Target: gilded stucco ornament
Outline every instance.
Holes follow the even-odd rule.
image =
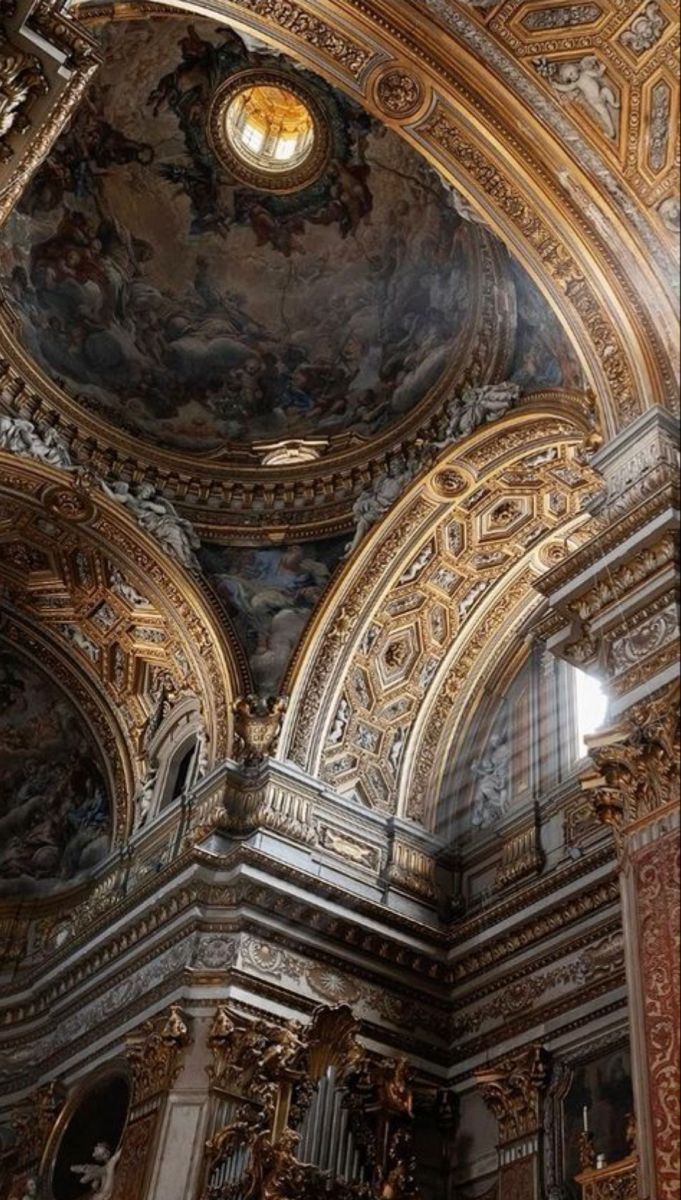
[[[376,99],[381,110],[389,117],[403,120],[413,116],[424,103],[425,95],[424,85],[418,77],[400,67],[390,67],[380,75],[374,86]]]
[[[127,802],[145,771],[146,747],[159,725],[182,697],[197,696],[203,708],[205,742],[203,768],[227,751],[231,726],[230,697],[241,690],[238,667],[224,643],[220,626],[198,591],[164,554],[155,558],[134,527],[99,490],[85,489],[75,477],[71,486],[54,482],[65,473],[23,456],[6,456],[0,486],[3,509],[10,522],[3,530],[3,578],[7,585],[11,616],[4,626],[4,636],[46,662],[90,714],[114,778],[117,801],[117,838],[130,826]],[[85,502],[74,510],[70,500]],[[52,586],[44,587],[46,569]]]
[[[39,60],[34,56],[27,54],[5,37],[0,40],[0,161],[8,162],[15,154],[12,144],[13,135],[24,134],[32,127],[31,110],[38,96],[48,91],[48,83]]]

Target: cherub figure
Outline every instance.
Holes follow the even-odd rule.
[[[300,1057],[307,1048],[301,1037],[304,1028],[299,1022],[293,1021],[281,1026],[262,1020],[256,1022],[257,1034],[265,1037],[269,1043],[261,1058],[260,1068],[265,1075],[272,1078],[278,1078],[284,1073],[289,1074],[295,1071]]]
[[[380,1086],[381,1100],[386,1109],[392,1112],[406,1114],[410,1116],[413,1114],[413,1096],[410,1081],[410,1067],[407,1058],[401,1057],[395,1061],[387,1059],[382,1066]]]
[[[600,121],[609,138],[613,140],[617,137],[618,116],[621,105],[610,84],[604,80],[606,69],[605,64],[599,63],[594,55],[586,55],[577,63],[562,64],[552,82],[554,88],[557,92],[581,99]]]
[[[107,1143],[99,1142],[95,1146],[92,1154],[93,1162],[89,1164],[71,1166],[71,1172],[79,1176],[82,1183],[91,1185],[89,1195],[97,1200],[112,1200],[113,1195],[115,1171],[122,1153],[122,1147],[113,1155]]]

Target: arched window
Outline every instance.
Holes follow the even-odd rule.
[[[196,741],[192,740],[189,748],[176,757],[169,770],[163,795],[161,800],[160,809],[162,810],[170,805],[181,795],[190,777],[191,770],[196,753]]]
[[[581,670],[572,668],[574,708],[575,719],[574,723],[575,751],[579,759],[586,757],[588,750],[586,739],[602,728],[607,718],[609,699],[601,681]]]

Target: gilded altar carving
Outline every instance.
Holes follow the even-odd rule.
[[[126,1040],[126,1055],[133,1075],[133,1103],[137,1104],[151,1100],[171,1089],[183,1065],[183,1052],[191,1040],[188,1026],[178,1005],[173,1004],[167,1013],[145,1023],[140,1029],[129,1035]]]
[[[359,1025],[348,1006],[316,1009],[306,1026],[294,1020],[277,1024],[261,1018],[244,1016],[221,1004],[217,1009],[208,1038],[213,1060],[209,1071],[211,1087],[216,1094],[232,1097],[237,1105],[230,1123],[217,1131],[207,1142],[203,1196],[260,1200],[316,1200],[322,1193],[336,1200],[418,1200],[410,1132],[413,1107],[411,1073],[406,1060],[378,1059],[369,1055],[358,1042]],[[344,1090],[348,1118],[359,1153],[370,1170],[372,1184],[362,1184],[301,1160],[301,1123],[313,1103],[317,1088],[332,1067],[337,1084]],[[210,1184],[222,1166],[242,1150],[249,1149],[240,1181]]]
[[[581,1187],[583,1200],[638,1200],[639,1194],[637,1175],[637,1159],[634,1158],[595,1170],[595,1160],[584,1161],[583,1165],[586,1169],[578,1176],[576,1181]]]

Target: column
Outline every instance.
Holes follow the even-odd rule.
[[[678,435],[678,421],[664,410],[651,409],[594,457],[593,466],[601,472],[606,487],[592,509],[592,537],[539,583],[551,609],[541,628],[551,651],[606,680],[612,697],[609,727],[590,741],[592,768],[583,782],[601,821],[613,827],[620,868],[640,1157],[639,1195],[647,1200],[669,1200],[678,1196],[679,1154],[679,748],[679,738]]]
[[[499,1131],[499,1179],[498,1194],[501,1200],[539,1200],[542,1195],[541,1164],[542,1160],[543,1098],[548,1081],[548,1057],[542,1047],[534,1045],[522,1049],[476,1073],[477,1082],[486,1103],[498,1121]]]

